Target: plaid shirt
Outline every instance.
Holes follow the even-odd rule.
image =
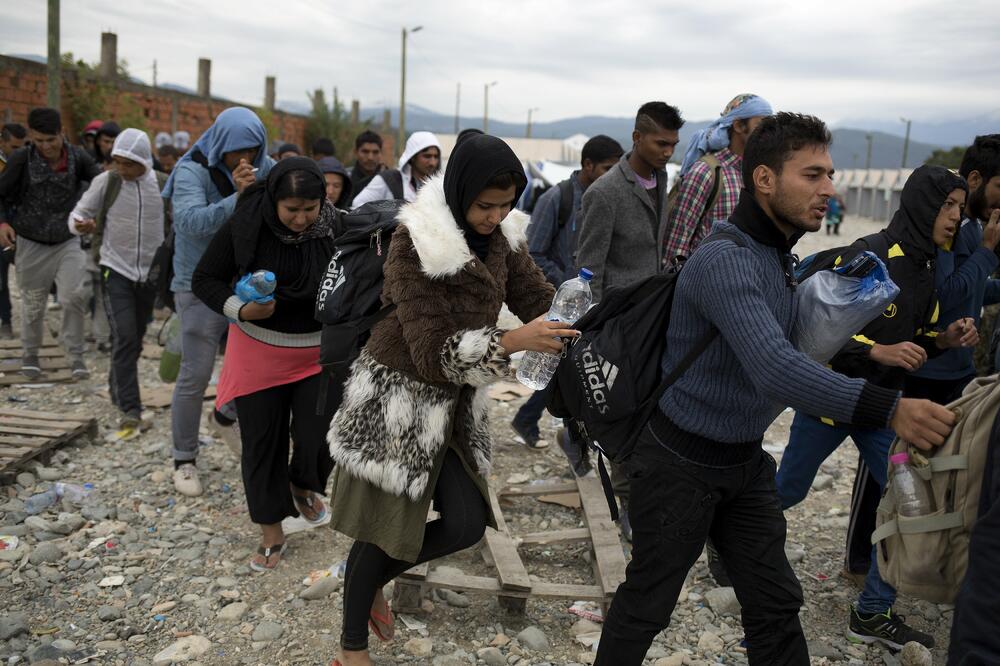
[[[668,264],[677,256],[690,257],[700,242],[709,232],[713,222],[720,219],[727,220],[736,207],[743,184],[741,171],[742,157],[735,154],[726,147],[714,154],[721,166],[720,175],[721,181],[718,199],[713,209],[703,216],[714,178],[714,169],[704,161],[697,161],[680,181],[676,204],[670,215],[670,222],[665,242],[664,263]]]

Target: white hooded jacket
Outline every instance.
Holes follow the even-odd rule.
[[[119,156],[142,164],[146,169],[143,175],[132,181],[122,180],[120,191],[108,211],[104,225],[99,264],[116,272],[134,282],[143,282],[147,279],[154,255],[164,239],[164,207],[157,178],[152,168],[153,163],[150,143],[146,133],[130,128],[122,131],[116,139],[112,151],[112,157]],[[103,207],[110,172],[106,171],[94,179],[69,216],[68,225],[72,234],[81,235],[74,224],[78,221],[95,219]]]
[[[425,131],[419,131],[413,133],[406,142],[404,150],[399,160],[399,170],[402,178],[404,198],[407,203],[416,200],[417,191],[412,182],[410,160],[419,153],[428,148],[436,146],[440,152],[441,146],[435,134]],[[395,198],[381,174],[377,174],[370,182],[353,200],[351,207],[356,208],[368,202],[386,200]]]

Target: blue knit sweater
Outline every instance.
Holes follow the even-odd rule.
[[[678,279],[662,366],[668,373],[695,344],[715,326],[721,334],[675,384],[664,393],[658,405],[665,416],[683,431],[717,442],[733,443],[759,440],[776,416],[787,406],[811,415],[824,416],[863,427],[887,427],[900,393],[838,374],[797,351],[790,339],[796,314],[796,292],[789,286],[783,262],[788,250],[758,240],[776,230],[762,209],[744,192],[740,203],[729,222],[717,222],[713,230],[744,236],[747,246],[742,248],[727,240],[703,243],[688,261]],[[770,223],[772,229],[763,235],[752,230]],[[739,216],[750,221],[733,224]]]

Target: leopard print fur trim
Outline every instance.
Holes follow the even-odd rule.
[[[511,365],[500,342],[504,331],[495,327],[485,327],[480,329],[461,331],[451,336],[445,341],[441,353],[442,371],[449,381],[458,385],[485,386],[502,379],[511,377]]]

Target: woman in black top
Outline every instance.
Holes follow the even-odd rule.
[[[223,369],[219,381],[217,405],[235,399],[241,430],[243,480],[251,519],[262,527],[262,542],[249,566],[258,571],[275,568],[286,548],[281,519],[299,514],[312,525],[325,524],[331,517],[322,499],[333,465],[323,439],[335,408],[336,396],[328,394],[322,414],[316,415],[322,377],[319,362],[320,325],[312,315],[317,288],[334,250],[335,208],[325,198],[325,179],[314,161],[297,157],[284,160],[272,169],[266,180],[254,184],[243,193],[230,220],[217,232],[193,274],[192,288],[196,296],[213,309],[227,316],[231,321]],[[267,303],[243,302],[232,289],[240,277],[258,270],[271,271],[277,277],[273,300]],[[290,434],[296,442],[290,463],[288,459]]]

